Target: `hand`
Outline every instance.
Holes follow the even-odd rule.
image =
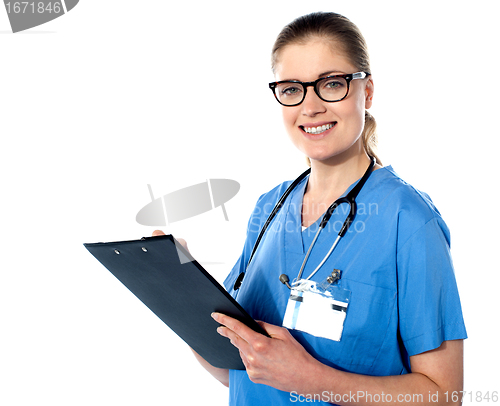
[[[180,238],[175,238],[183,247],[184,248],[189,252],[189,250],[187,246],[187,242],[184,239]],[[163,231],[159,230],[155,230],[152,234],[153,237],[158,236],[166,235]]]
[[[256,332],[237,320],[219,313],[213,313],[212,318],[224,326],[218,328],[218,333],[223,336],[229,338],[232,344],[239,349],[241,357],[251,381],[273,387],[277,389],[289,392],[294,391],[301,393],[302,388],[310,390],[311,384],[326,366],[322,364],[311,356],[300,343],[296,341],[287,329],[263,322],[258,322],[265,331],[269,334],[270,338]]]

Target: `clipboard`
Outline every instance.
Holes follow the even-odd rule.
[[[226,369],[245,369],[237,348],[232,345],[228,339],[219,335],[216,330],[219,325],[211,316],[211,312],[220,312],[239,320],[254,330],[267,336],[266,332],[261,327],[227,292],[171,235],[148,237],[138,240],[84,244],[88,251],[152,311],[195,351],[213,366]]]

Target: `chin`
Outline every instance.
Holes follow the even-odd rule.
[[[343,160],[349,155],[348,150],[342,150],[344,151],[326,153],[306,154],[310,161],[316,161],[325,163],[338,161],[339,160]]]
[[[325,148],[302,148],[301,151],[311,160],[324,162],[331,161],[344,160],[350,157],[357,155],[362,151],[364,151],[361,138],[358,138],[353,144],[343,145],[331,145]]]
[[[326,161],[339,156],[346,152],[346,150],[339,150],[341,151],[333,150],[317,150],[313,151],[309,150],[303,150],[304,154],[311,160],[320,161]]]

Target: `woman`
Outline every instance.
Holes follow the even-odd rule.
[[[213,314],[214,319],[222,325],[217,331],[239,349],[247,371],[230,371],[214,368],[198,356],[201,363],[219,380],[230,387],[230,404],[241,406],[259,404],[277,405],[306,401],[345,404],[415,403],[437,405],[459,400],[463,382],[463,340],[466,336],[449,250],[449,231],[429,197],[402,181],[390,167],[383,167],[375,152],[375,122],[367,110],[371,107],[374,89],[365,42],[357,27],[344,17],[333,13],[315,13],[297,19],[282,30],[273,48],[272,63],[276,82],[269,84],[282,108],[285,127],[294,145],[308,157],[312,171],[293,190],[269,226],[248,266],[253,246],[270,211],[291,183],[287,182],[261,196],[249,221],[247,238],[242,255],[225,282],[226,288],[269,334],[269,338],[254,332],[236,320],[221,314]],[[339,205],[315,240],[324,211],[338,198],[355,189],[364,174],[368,177],[356,196],[357,212],[354,222],[310,280],[322,284],[335,268],[339,271],[331,285],[334,292],[345,294],[344,299],[337,302],[337,314],[320,306],[307,317],[301,315],[304,324],[298,329],[285,315],[289,310],[307,313],[303,304],[308,302],[291,279],[304,279],[316,269],[332,246],[349,211],[348,205]],[[370,166],[372,156],[377,163]]]

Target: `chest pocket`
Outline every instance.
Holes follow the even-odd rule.
[[[351,297],[344,325],[341,342],[337,342],[330,340],[315,338],[312,346],[308,348],[312,355],[321,361],[332,366],[359,373],[370,373],[378,362],[384,362],[385,355],[395,355],[391,352],[397,344],[397,292],[390,289],[370,285],[344,278],[341,286],[351,291]],[[302,340],[309,341],[307,336],[302,336]]]

